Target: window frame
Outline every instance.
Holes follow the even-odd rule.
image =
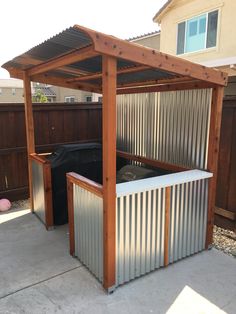
[[[220,12],[219,8],[217,8],[204,12],[202,12],[196,15],[194,15],[188,18],[177,22],[177,26],[176,31],[177,34],[176,39],[176,54],[177,56],[191,54],[202,52],[205,52],[209,50],[216,49],[218,44],[219,24],[220,16]],[[187,30],[188,29],[187,25],[190,20],[195,18],[199,18],[206,13],[206,26],[205,39],[204,48],[192,51],[186,51]],[[216,42],[215,46],[209,47],[205,47],[207,46],[208,28],[208,24],[209,14],[216,11],[217,11],[217,21],[216,38]],[[185,23],[184,45],[184,52],[178,53],[178,48],[179,26],[181,23]]]
[[[74,103],[75,101],[75,96],[65,96],[64,99],[65,102],[68,103]],[[68,98],[69,101],[67,101]],[[73,99],[73,101],[70,100]]]
[[[85,102],[92,102],[92,95],[86,95],[85,98]],[[87,99],[90,98],[90,100]]]

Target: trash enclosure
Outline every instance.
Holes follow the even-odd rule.
[[[102,94],[102,184],[74,172],[67,173],[67,191],[71,255],[77,256],[98,279],[108,292],[113,291],[117,286],[149,272],[210,247],[212,243],[217,164],[222,105],[223,90],[228,81],[225,73],[184,60],[76,25],[75,25],[2,66],[8,70],[11,76],[24,80],[25,110],[29,163],[30,192],[33,211],[41,189],[35,187],[35,179],[42,182],[38,185],[47,193],[51,188],[50,176],[44,175],[47,170],[37,170],[31,161],[42,158],[35,153],[34,132],[30,83],[34,81],[89,91]],[[124,168],[117,169],[117,157],[124,161]],[[44,198],[41,210],[50,199]]]

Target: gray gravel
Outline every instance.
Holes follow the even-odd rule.
[[[215,226],[214,227],[213,240],[213,244],[216,249],[220,250],[229,255],[236,257],[236,233],[232,231]]]
[[[11,208],[13,210],[22,209],[26,209],[30,208],[30,206],[29,199],[25,199],[27,200],[21,200],[15,201],[10,204],[12,205]]]

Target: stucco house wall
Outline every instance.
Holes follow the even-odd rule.
[[[234,30],[236,27],[236,20],[234,12],[236,12],[236,1],[230,0],[173,0],[171,5],[159,17],[154,20],[161,25],[161,30],[160,47],[161,51],[176,55],[177,39],[177,24],[193,17],[217,9],[219,10],[218,23],[217,45],[213,48],[209,48],[201,51],[181,54],[180,57],[196,62],[200,62],[214,59],[214,60],[236,56],[236,43]]]

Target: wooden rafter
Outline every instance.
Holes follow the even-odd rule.
[[[100,86],[96,86],[88,83],[78,82],[80,83],[67,83],[65,79],[61,77],[54,76],[50,74],[39,74],[31,77],[31,81],[36,82],[42,83],[49,84],[56,86],[81,90],[97,93],[101,93],[102,91],[101,87]],[[10,76],[15,78],[22,79],[23,79],[23,72],[20,70],[13,69],[9,69]]]
[[[200,89],[211,88],[215,87],[215,85],[210,83],[199,81],[195,81],[197,82],[186,82],[169,84],[145,86],[124,88],[118,88],[117,90],[117,94],[127,94],[157,92],[174,91],[181,90]]]
[[[102,77],[102,73],[94,73],[96,74],[85,75],[80,77],[69,79],[66,81],[69,82],[85,81],[90,80],[97,79]],[[136,72],[143,71],[150,69],[149,67],[145,66],[137,66],[133,67],[119,70],[117,71],[117,75],[122,74],[132,73]]]
[[[91,46],[84,48],[68,53],[64,55],[45,62],[31,68],[31,69],[27,70],[27,74],[30,76],[35,76],[33,75],[44,73],[67,65],[87,59],[94,57],[98,55],[94,50],[92,46]]]
[[[94,49],[97,53],[109,55],[118,58],[120,58],[155,68],[158,68],[164,71],[181,75],[192,77],[192,78],[205,81],[223,86],[227,86],[227,74],[223,72],[197,64],[195,64],[187,60],[176,57],[148,48],[129,42],[98,32],[82,27],[78,25],[78,28],[86,33],[93,39]]]
[[[34,66],[41,64],[42,64],[43,61],[27,55],[25,54],[16,58],[16,62],[18,62],[23,65],[27,65],[26,66],[30,64]],[[64,66],[57,69],[58,70],[59,70],[69,74],[77,75],[88,75],[91,73],[78,69],[73,69],[72,67],[66,66]],[[27,70],[26,68],[25,70]]]

